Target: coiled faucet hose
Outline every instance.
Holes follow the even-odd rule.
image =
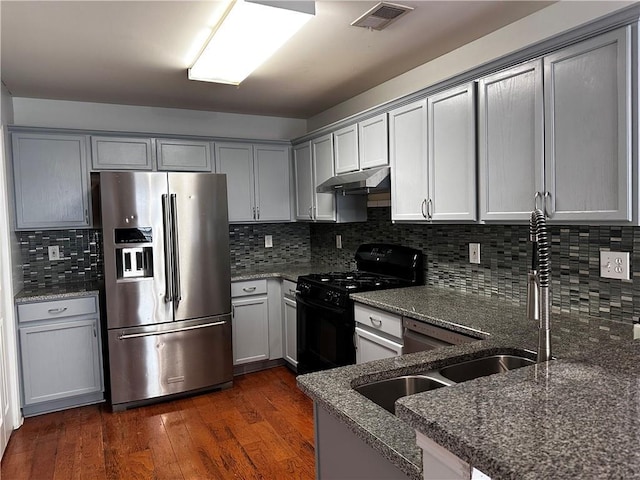
[[[530,233],[537,243],[538,253],[538,274],[540,287],[549,287],[550,279],[550,242],[544,214],[541,209],[536,209],[531,212],[530,227]]]

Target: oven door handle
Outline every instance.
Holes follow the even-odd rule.
[[[302,298],[300,294],[296,294],[296,301],[298,305],[300,305],[312,308],[319,308],[324,310],[328,310],[334,312],[338,314],[342,314],[347,308],[334,306],[326,303],[320,302],[305,298]]]

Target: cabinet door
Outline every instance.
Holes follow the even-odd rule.
[[[335,170],[336,174],[351,172],[355,171],[359,169],[358,125],[356,124],[337,130],[333,134],[335,161]]]
[[[90,201],[89,192],[89,180],[87,162],[87,137],[62,135],[42,134],[14,133],[12,137],[16,206],[16,224],[18,229],[44,229],[85,227],[89,226]]]
[[[355,327],[356,339],[356,364],[366,363],[367,362],[402,355],[402,350],[403,346],[398,342],[393,341],[370,332],[359,327]]]
[[[388,127],[387,114],[384,113],[375,117],[359,122],[358,126],[359,130],[359,156],[361,169],[388,165]]]
[[[556,52],[544,58],[545,132],[545,147],[546,159],[545,170],[546,190],[551,195],[544,204],[552,221],[631,220],[631,47],[631,27],[625,27]]]
[[[295,194],[295,216],[296,220],[313,220],[313,203],[315,188],[313,184],[313,165],[311,153],[311,143],[304,143],[293,148],[296,193]]]
[[[152,139],[148,138],[106,137],[93,136],[91,139],[92,151],[92,164],[93,170],[153,170],[153,158]]]
[[[257,297],[247,297],[239,299],[232,299],[232,304],[233,314],[232,321],[233,343],[233,361],[234,365],[238,365],[263,360],[267,360],[269,356],[268,311],[267,296],[259,296]]]
[[[284,146],[270,145],[254,145],[253,150],[254,159],[256,218],[259,221],[291,221],[290,201],[289,148]]]
[[[252,144],[218,143],[215,145],[216,159],[216,173],[227,174],[227,187],[229,222],[253,222],[255,218],[253,155]]]
[[[334,175],[333,138],[331,134],[312,140],[313,174],[314,181],[313,188],[315,201],[314,204],[314,219],[319,220],[336,221],[335,193],[315,193],[316,187]]]
[[[285,360],[297,367],[297,309],[296,300],[284,297],[283,300],[283,306],[284,326],[285,340],[284,344],[285,348]]]
[[[87,319],[72,321],[54,322],[33,326],[19,328],[21,358],[22,362],[24,404],[28,405],[102,391],[102,385],[98,325],[98,319]]]
[[[392,220],[427,220],[426,206],[428,195],[427,129],[427,100],[422,100],[394,110],[389,113],[389,144],[391,175],[391,194]]]
[[[204,141],[161,139],[156,139],[156,153],[159,171],[181,171],[212,172],[212,156],[211,143]]]
[[[474,84],[467,84],[446,91],[428,98],[428,141],[429,185],[428,216],[433,220],[475,220],[477,216],[476,189],[475,89]]]
[[[544,160],[542,62],[537,60],[492,75],[479,81],[479,135],[480,219],[500,221],[529,220],[536,193],[544,191],[543,164]]]

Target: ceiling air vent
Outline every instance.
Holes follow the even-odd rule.
[[[353,26],[362,27],[377,30],[381,30],[385,28],[390,24],[413,9],[414,8],[386,2],[380,2],[353,22],[350,24]]]

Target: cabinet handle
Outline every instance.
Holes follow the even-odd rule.
[[[255,221],[256,218],[256,209],[254,206],[252,209],[252,216]]]
[[[260,211],[259,207],[256,207],[257,217],[258,221],[260,218]]]
[[[544,211],[546,216],[550,218],[554,215],[555,211],[555,207],[554,203],[553,198],[550,192],[549,193],[548,191],[544,193]]]
[[[309,212],[308,214],[310,219],[313,219],[312,212],[312,208],[314,208],[310,206],[309,208]]]
[[[433,203],[431,198],[430,197],[427,203],[427,213],[429,220],[431,220],[433,216],[432,211],[432,203]]]
[[[369,318],[372,325],[376,327],[381,327],[382,325],[382,320],[380,319],[378,319],[372,316],[369,317]]]
[[[235,318],[235,305],[232,305],[232,318]]]
[[[296,292],[296,290],[290,289],[289,290],[289,294],[293,296],[295,296]]]
[[[66,311],[67,309],[67,307],[63,307],[61,308],[54,308],[48,309],[48,313],[51,314],[60,314]]]
[[[88,225],[89,223],[88,209],[85,209],[85,221]]]
[[[425,212],[425,208],[427,200],[426,198],[422,201],[421,206],[421,213],[423,217],[423,218],[427,218],[427,216]]]
[[[97,337],[97,332],[95,326],[93,329],[93,334],[96,339]]]
[[[539,200],[542,196],[541,192],[536,191],[534,195],[534,209],[538,209],[538,198]]]
[[[256,290],[256,286],[251,286],[253,287],[243,287],[243,291],[247,292],[248,293],[252,292]]]

